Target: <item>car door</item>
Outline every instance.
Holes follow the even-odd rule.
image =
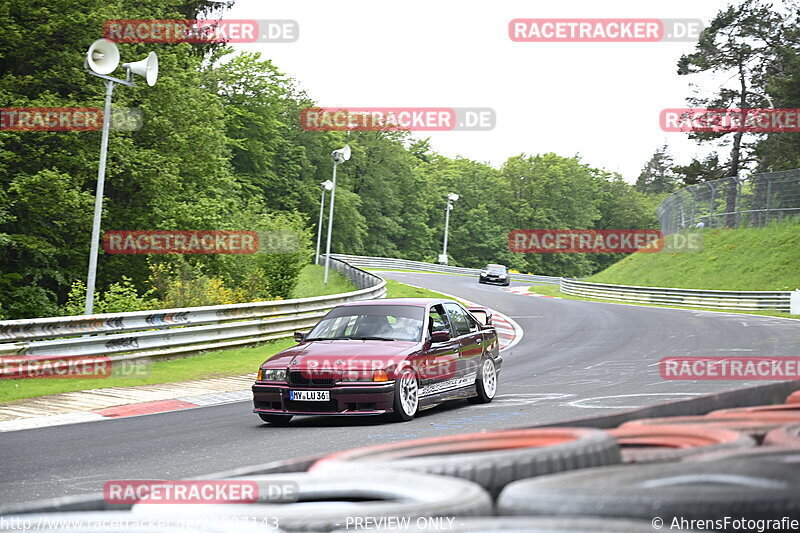
[[[449,318],[443,306],[439,304],[429,308],[427,331],[425,332],[427,349],[415,364],[420,381],[420,396],[425,397],[441,392],[446,388],[446,382],[455,378],[458,370],[460,355],[460,342],[456,337]],[[447,342],[430,343],[430,335],[435,331],[448,331],[451,337]]]
[[[455,332],[459,347],[458,377],[466,383],[471,383],[476,375],[484,349],[484,336],[480,326],[464,309],[460,304],[447,302],[444,306]]]

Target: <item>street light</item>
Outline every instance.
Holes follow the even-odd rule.
[[[96,279],[97,259],[99,247],[100,231],[105,173],[110,122],[112,93],[115,85],[119,84],[134,87],[133,74],[144,76],[148,85],[153,86],[156,82],[158,75],[158,60],[155,52],[150,52],[146,59],[136,62],[123,64],[123,68],[127,71],[125,80],[115,78],[107,75],[116,70],[121,56],[115,43],[106,39],[99,39],[90,46],[85,59],[84,69],[89,74],[103,79],[106,89],[100,155],[90,250],[85,308],[85,314],[92,314]]]
[[[453,207],[451,202],[455,202],[459,200],[459,195],[455,193],[449,193],[447,196],[446,217],[445,226],[444,240],[443,245],[443,251],[439,258],[439,263],[446,265],[448,264],[447,251],[448,238],[449,226],[449,214]]]
[[[338,164],[349,160],[351,155],[351,150],[348,144],[338,150],[334,150],[331,154],[333,161],[333,172],[331,193],[329,213],[329,221],[327,231],[327,236],[326,255],[324,277],[324,284],[328,283],[328,277],[330,258],[330,254],[332,230],[336,181],[336,173]]]
[[[315,260],[315,264],[319,264],[319,260],[321,240],[323,218],[324,208],[324,204],[325,192],[333,189],[334,184],[331,180],[327,180],[320,184],[322,190],[320,211],[318,227],[318,234],[317,238]]]

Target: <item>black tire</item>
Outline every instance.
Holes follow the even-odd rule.
[[[711,428],[704,426],[680,425],[670,426],[666,425],[638,426],[631,425],[607,430],[610,435],[617,439],[620,445],[623,463],[651,463],[677,461],[691,456],[726,450],[740,450],[755,447],[757,442],[751,437],[738,431]]]
[[[697,461],[702,462],[730,459],[746,460],[759,462],[760,461],[779,463],[796,463],[800,464],[800,448],[783,448],[775,446],[769,446],[763,445],[752,448],[723,450],[704,454],[694,455],[688,457],[682,460],[688,462],[693,462]]]
[[[262,414],[258,413],[261,420],[267,423],[278,426],[283,426],[288,424],[293,417],[293,415],[287,415],[279,414],[275,415],[269,414]]]
[[[484,358],[480,365],[475,385],[476,389],[476,396],[467,398],[467,401],[473,404],[481,404],[490,403],[496,394],[498,382],[498,376],[495,365],[492,359],[488,358]],[[484,368],[487,362],[491,363],[494,372],[492,376],[485,376],[483,372],[488,372],[488,368]],[[487,383],[486,378],[489,378],[489,386],[487,391]],[[492,377],[494,381],[492,386]]]
[[[371,471],[377,468],[387,468],[443,475],[475,481],[495,496],[510,482],[535,476],[594,466],[617,464],[621,461],[619,448],[615,440],[601,430],[581,428],[534,428],[530,429],[467,434],[399,442],[349,450],[332,454],[315,463],[309,471],[318,472],[346,473],[358,469]]]
[[[398,531],[415,532],[432,531],[456,533],[465,532],[481,532],[512,531],[520,533],[654,533],[654,529],[651,521],[639,520],[612,519],[601,517],[580,517],[576,518],[556,517],[483,517],[481,518],[457,518],[451,522],[446,520],[438,522],[434,520],[427,524],[423,522],[415,522],[369,531]],[[352,529],[348,530],[343,529],[336,533],[352,533]]]
[[[498,514],[513,515],[609,516],[651,520],[658,516],[667,525],[675,518],[691,520],[718,520],[732,516],[749,520],[768,519],[784,516],[800,517],[800,464],[777,464],[731,459],[718,461],[595,468],[559,474],[536,479],[518,481],[507,486],[498,497]]]
[[[779,427],[767,433],[762,444],[770,446],[778,446],[792,448],[800,448],[800,424],[792,424]]]
[[[353,473],[331,476],[304,473],[268,475],[236,478],[240,480],[257,481],[262,488],[258,494],[268,497],[256,504],[231,503],[210,505],[188,504],[138,504],[133,506],[132,513],[139,516],[166,517],[192,516],[201,523],[204,517],[217,519],[239,517],[247,517],[250,523],[261,523],[265,519],[275,520],[283,529],[293,531],[329,531],[348,527],[348,518],[412,517],[412,523],[417,517],[444,516],[454,517],[473,516],[488,516],[493,514],[491,497],[480,487],[468,481],[413,473],[377,471],[366,473]],[[267,487],[286,486],[289,484],[296,486],[295,499],[303,503],[269,503]],[[327,503],[319,506],[308,505],[314,501]],[[354,526],[349,522],[351,532]]]
[[[419,384],[416,376],[411,368],[407,368],[401,372],[399,379],[395,379],[395,388],[393,408],[393,419],[403,422],[412,420],[419,409]],[[415,406],[411,407],[408,403],[404,396],[408,393],[406,389],[414,387],[416,397]]]

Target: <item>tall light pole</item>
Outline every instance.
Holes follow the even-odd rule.
[[[447,251],[448,240],[449,226],[449,214],[453,207],[452,202],[458,201],[459,195],[455,193],[449,193],[447,196],[446,217],[445,224],[445,231],[444,236],[443,249],[442,253],[439,258],[439,263],[446,265],[448,264]]]
[[[329,268],[333,218],[335,193],[336,187],[336,173],[338,164],[349,160],[351,153],[350,145],[346,145],[338,150],[334,150],[331,154],[334,163],[333,168],[332,186],[331,193],[329,213],[329,221],[327,231],[327,239],[324,278],[324,284],[327,284]]]
[[[321,242],[322,228],[324,208],[324,200],[326,191],[330,191],[334,188],[334,184],[331,180],[327,180],[320,184],[322,191],[321,199],[321,203],[318,226],[318,234],[317,238],[315,260],[315,264],[319,264],[319,259]]]
[[[87,73],[103,79],[106,88],[99,164],[90,248],[85,307],[85,314],[92,314],[96,280],[97,260],[99,249],[100,231],[107,152],[111,113],[111,103],[114,86],[118,84],[134,87],[133,74],[144,76],[148,85],[153,86],[156,82],[158,75],[158,60],[156,55],[153,51],[143,60],[132,63],[124,63],[123,67],[127,72],[125,80],[115,78],[107,75],[116,70],[121,56],[115,43],[106,39],[101,39],[94,42],[89,49],[86,56],[84,68]]]

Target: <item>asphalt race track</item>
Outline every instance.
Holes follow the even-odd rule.
[[[241,466],[395,440],[545,423],[574,417],[595,415],[754,384],[755,382],[712,381],[700,382],[661,380],[656,363],[665,356],[796,356],[800,342],[800,321],[753,316],[552,299],[510,294],[495,286],[479,285],[474,277],[393,272],[384,276],[449,293],[492,307],[512,317],[524,330],[523,340],[505,353],[498,396],[493,403],[479,407],[460,402],[425,411],[408,424],[368,418],[294,418],[291,427],[281,428],[262,424],[246,402],[113,420],[34,429],[0,434],[0,472],[0,502],[6,503],[99,491],[108,479],[172,479],[198,476]]]

